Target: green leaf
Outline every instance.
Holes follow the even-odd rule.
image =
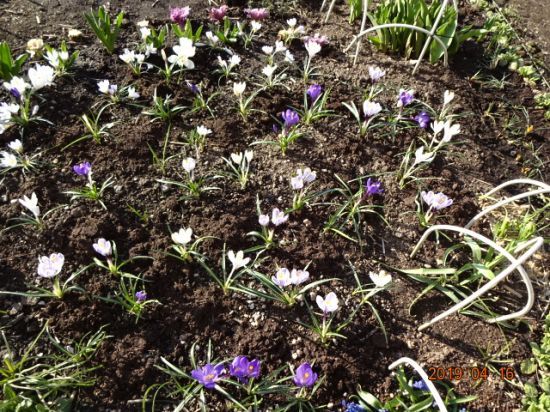
[[[534,358],[530,358],[521,362],[520,367],[521,373],[524,374],[529,375],[535,373],[537,369],[537,363],[536,363]]]

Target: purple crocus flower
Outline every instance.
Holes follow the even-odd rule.
[[[269,11],[265,8],[253,8],[249,9],[244,10],[248,18],[253,20],[256,21],[260,21],[265,19],[270,16],[269,15]]]
[[[284,122],[284,129],[287,130],[299,123],[300,119],[298,113],[290,109],[285,110],[287,111],[282,112],[281,117],[283,118]]]
[[[420,379],[420,380],[413,382],[412,386],[413,388],[418,390],[429,391],[429,389],[426,383],[423,379]]]
[[[91,162],[82,162],[84,163],[77,164],[73,166],[73,171],[78,175],[83,176],[87,176],[91,173],[91,169],[92,167],[90,163]]]
[[[397,106],[399,107],[403,107],[409,105],[414,99],[414,90],[405,90],[401,89],[399,94]]]
[[[310,98],[312,103],[316,102],[318,98],[319,98],[323,91],[322,86],[318,84],[314,84],[308,87],[307,94]]]
[[[310,387],[314,385],[317,379],[318,375],[315,373],[313,371],[310,364],[306,362],[302,364],[296,369],[294,378],[294,382],[296,386],[301,387]]]
[[[191,372],[192,377],[196,380],[206,388],[209,389],[213,389],[218,381],[222,378],[222,374],[224,370],[223,364],[214,365],[210,364],[207,364],[201,368],[197,368]]]
[[[228,10],[228,6],[226,5],[222,5],[221,7],[215,8],[216,7],[211,8],[209,13],[209,17],[211,21],[219,22],[223,21],[225,17]]]
[[[230,375],[235,377],[242,381],[245,381],[249,378],[255,378],[259,376],[260,372],[261,362],[256,359],[249,361],[246,356],[238,355],[233,361],[229,367],[229,371]]]
[[[428,113],[427,113],[423,111],[413,118],[418,123],[419,127],[426,129],[429,126],[431,119]]]
[[[141,303],[148,299],[146,298],[148,297],[146,292],[143,290],[135,293],[136,302]]]
[[[170,11],[170,20],[182,26],[184,25],[190,13],[190,8],[191,7],[187,6],[186,7],[176,8],[171,8]]]
[[[186,84],[189,90],[194,94],[198,94],[201,92],[200,87],[196,84],[193,83],[189,81],[186,81]]]
[[[381,188],[381,184],[383,184],[379,181],[375,181],[370,178],[368,178],[366,183],[365,186],[366,191],[365,195],[368,196],[372,196],[376,195],[381,194],[383,193],[383,189]]]

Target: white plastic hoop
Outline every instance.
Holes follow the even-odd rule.
[[[421,32],[425,34],[429,37],[428,42],[432,39],[439,43],[439,45],[443,48],[444,52],[444,66],[447,67],[448,65],[448,53],[447,48],[443,42],[438,36],[432,35],[430,31],[420,27],[412,25],[399,23],[389,23],[372,27],[361,32],[357,35],[354,38],[348,46],[343,52],[346,52],[360,39],[367,34],[373,31],[380,29],[395,27],[400,28],[407,28]],[[412,74],[414,74],[420,62],[419,59]]]
[[[550,186],[542,182],[530,179],[515,179],[504,183],[494,188],[483,196],[488,196],[508,186],[519,184],[525,184],[537,186],[541,189],[526,192],[510,197],[504,199],[488,207],[480,212],[469,221],[465,227],[467,229],[471,228],[476,221],[490,212],[509,203],[525,198],[541,194],[550,193]]]
[[[527,294],[527,301],[524,307],[520,311],[497,317],[487,321],[491,323],[513,319],[527,314],[531,309],[534,303],[534,290],[531,281],[522,264],[530,258],[542,245],[544,241],[542,237],[538,237],[530,240],[521,245],[517,250],[525,249],[528,245],[532,245],[528,250],[517,259],[504,249],[491,240],[471,230],[456,226],[448,225],[434,225],[425,232],[413,250],[410,256],[413,257],[424,242],[431,233],[437,230],[446,230],[456,232],[467,235],[484,243],[498,251],[503,256],[512,263],[491,280],[471,295],[462,301],[454,305],[449,309],[420,326],[418,330],[422,330],[443,319],[469,305],[485,293],[494,287],[508,276],[513,271],[517,270],[526,286]]]
[[[417,362],[410,358],[406,357],[402,357],[391,364],[387,369],[392,370],[399,366],[399,365],[406,364],[412,367],[420,376],[428,388],[433,397],[436,404],[440,412],[447,412],[447,409],[440,395],[432,382],[426,373],[423,369]]]

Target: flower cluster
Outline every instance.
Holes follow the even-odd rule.
[[[290,271],[286,268],[280,268],[276,273],[271,279],[277,285],[282,288],[292,285],[296,286],[301,284],[305,282],[309,279],[309,273],[306,269],[302,270],[293,269]]]

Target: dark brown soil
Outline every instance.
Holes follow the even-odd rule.
[[[260,358],[269,371],[289,362],[311,361],[327,379],[317,401],[337,405],[359,385],[385,398],[394,390],[386,367],[400,356],[410,356],[427,367],[465,367],[483,363],[479,349],[498,352],[507,342],[514,342],[508,355],[515,369],[530,353],[529,343],[540,333],[541,302],[537,303],[523,328],[506,330],[465,315],[454,315],[421,334],[416,328],[449,306],[449,301],[434,292],[423,298],[409,315],[409,306],[423,287],[394,272],[394,287],[373,299],[390,334],[387,347],[371,312],[365,308],[346,332],[348,339],[324,348],[313,335],[294,321],[308,319],[304,306],[288,309],[235,294],[226,297],[196,264],[185,264],[167,256],[171,231],[190,226],[197,235],[218,237],[204,244],[204,254],[218,260],[224,241],[228,249],[239,250],[255,245],[245,234],[257,228],[256,195],[261,199],[263,210],[291,205],[292,193],[288,180],[298,167],[310,167],[318,172],[317,190],[336,187],[335,173],[347,181],[371,173],[380,173],[385,192],[379,200],[389,225],[369,216],[365,230],[366,246],[361,250],[353,243],[321,230],[331,210],[321,206],[295,214],[277,231],[285,246],[268,252],[264,270],[270,274],[277,266],[302,267],[309,263],[313,279],[337,277],[342,280],[330,286],[344,300],[355,285],[347,261],[351,261],[366,283],[368,270],[379,270],[383,265],[406,268],[435,264],[443,249],[431,241],[414,261],[407,257],[421,233],[414,210],[418,186],[399,190],[392,172],[398,169],[402,154],[418,131],[401,133],[392,141],[371,136],[360,140],[356,126],[340,102],[359,101],[368,81],[367,65],[379,65],[387,71],[386,86],[414,88],[420,99],[438,107],[445,89],[456,91],[455,113],[462,113],[460,142],[428,169],[421,188],[445,192],[456,201],[440,222],[463,225],[480,209],[477,195],[499,183],[532,171],[530,143],[539,148],[549,136],[540,111],[534,109],[532,91],[515,75],[511,75],[505,92],[486,87],[470,78],[478,69],[481,46],[469,42],[448,68],[424,64],[416,77],[412,77],[410,64],[365,46],[357,67],[341,52],[353,34],[344,8],[338,8],[326,26],[315,9],[307,5],[274,10],[260,40],[251,50],[237,49],[243,60],[237,76],[246,81],[261,69],[261,45],[273,43],[286,18],[298,15],[310,33],[328,34],[332,43],[322,52],[319,83],[332,88],[329,106],[338,114],[313,125],[305,138],[291,147],[285,158],[271,146],[255,145],[251,183],[244,192],[229,180],[216,182],[223,190],[189,201],[180,200],[181,192],[172,187],[164,188],[155,180],[163,176],[153,167],[147,144],[158,149],[162,143],[164,125],[150,122],[138,107],[112,106],[107,117],[120,122],[112,129],[113,137],[101,146],[88,141],[61,152],[62,147],[85,132],[78,118],[99,100],[96,83],[104,78],[120,85],[135,84],[146,106],[150,103],[155,87],[174,96],[176,103],[190,106],[192,95],[183,84],[165,85],[158,75],[147,73],[136,79],[116,56],[108,56],[85,25],[81,12],[98,2],[53,1],[8,1],[0,5],[0,36],[21,52],[28,38],[40,36],[57,45],[70,27],[85,31],[84,39],[69,46],[81,50],[74,76],[56,80],[56,86],[45,91],[40,114],[55,125],[32,125],[25,134],[25,149],[33,153],[42,152],[43,168],[35,174],[8,173],[1,186],[0,224],[19,215],[22,207],[10,201],[36,191],[42,210],[68,203],[48,217],[46,230],[39,232],[26,228],[5,232],[0,238],[0,290],[25,290],[25,284],[35,284],[37,257],[54,252],[65,254],[65,274],[93,261],[92,244],[99,236],[115,241],[121,256],[149,255],[153,258],[131,266],[132,272],[144,274],[149,295],[163,304],[150,307],[138,324],[121,308],[78,295],[42,304],[24,303],[18,310],[18,321],[5,332],[12,341],[28,342],[47,319],[57,336],[73,340],[106,324],[110,338],[103,345],[93,363],[101,365],[96,386],[79,394],[80,410],[135,410],[146,388],[165,379],[155,367],[163,356],[189,372],[188,350],[195,341],[204,346],[210,338],[220,359],[242,354]],[[248,147],[252,142],[273,137],[271,117],[289,106],[301,106],[303,87],[299,81],[287,89],[260,95],[253,105],[268,114],[253,114],[248,125],[236,118],[230,84],[221,83],[222,93],[213,100],[214,118],[205,113],[185,114],[175,119],[172,140],[201,123],[213,130],[199,164],[199,173],[222,169],[221,157]],[[456,382],[457,393],[478,395],[469,409],[483,411],[511,411],[520,408],[521,391],[494,375],[479,385],[467,380]],[[139,41],[134,24],[144,18],[156,23],[166,20],[169,1],[112,1],[111,9],[128,11],[117,50]],[[105,193],[106,212],[98,204],[80,201],[69,204],[65,191],[78,187],[82,181],[71,172],[72,164],[90,160],[97,182],[112,176],[116,185]],[[202,49],[194,59],[197,70],[185,73],[186,80],[204,81],[207,96],[217,89],[217,77],[211,74],[217,54]],[[511,106],[527,106],[534,132],[518,140],[504,126]],[[117,282],[95,268],[80,277],[78,283],[90,293],[105,296]],[[201,1],[190,1],[194,18],[207,19]],[[147,223],[141,223],[128,209],[128,204],[151,215]],[[19,136],[14,128],[0,136],[1,147]],[[10,311],[20,298],[2,298],[0,309]],[[176,180],[180,161],[172,161],[166,176]],[[303,47],[297,42],[291,47],[298,61],[303,57]],[[255,326],[249,320],[258,310],[264,319]],[[184,153],[180,146],[171,145],[170,154]],[[2,324],[13,322],[14,314],[1,317]],[[298,349],[302,352],[296,360],[290,355]],[[521,291],[519,278],[511,283]],[[235,6],[230,14],[242,15]],[[396,103],[388,98],[384,106]]]

